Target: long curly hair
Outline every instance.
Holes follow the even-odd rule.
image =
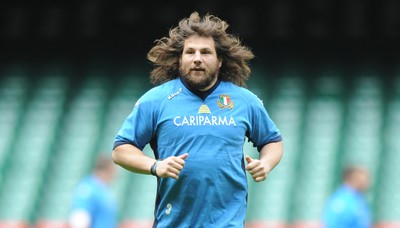
[[[169,37],[164,37],[155,41],[155,46],[151,48],[147,55],[147,59],[153,63],[154,67],[150,74],[151,83],[156,84],[161,84],[179,77],[179,60],[184,48],[184,41],[189,37],[193,35],[213,37],[218,58],[222,60],[222,65],[219,72],[218,78],[223,81],[229,81],[239,86],[246,86],[246,81],[249,77],[251,72],[249,65],[249,61],[254,58],[253,52],[247,47],[241,44],[240,39],[232,34],[228,34],[226,30],[229,26],[226,22],[215,16],[208,14],[201,18],[197,12],[192,12],[189,18],[185,18],[180,21],[178,26],[169,30]]]

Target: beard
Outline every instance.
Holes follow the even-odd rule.
[[[179,70],[181,78],[184,80],[187,85],[194,89],[201,90],[205,89],[209,86],[214,82],[215,82],[218,75],[218,71],[216,70],[212,72],[208,72],[207,70],[198,71],[190,69],[183,69],[181,66]]]

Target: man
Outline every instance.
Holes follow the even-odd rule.
[[[74,228],[117,228],[117,210],[115,201],[111,193],[108,185],[111,183],[115,175],[115,165],[111,157],[99,156],[95,164],[93,174],[86,177],[78,184],[73,195],[72,200],[71,211],[69,221],[69,227]]]
[[[338,188],[328,201],[324,213],[323,222],[325,228],[368,228],[372,227],[369,208],[363,193],[369,186],[369,177],[368,172],[364,167],[352,166],[345,169],[343,176],[343,182],[342,186]]]
[[[226,33],[227,23],[210,14],[202,18],[195,12],[188,17],[180,21],[178,26],[170,30],[169,36],[158,40],[155,46],[148,52],[148,59],[154,63],[155,67],[151,74],[152,82],[160,85],[150,90],[141,97],[125,121],[116,137],[112,155],[115,162],[121,166],[133,172],[157,176],[158,184],[155,211],[154,227],[244,227],[248,191],[245,168],[256,182],[265,180],[268,174],[280,161],[283,151],[281,134],[269,116],[260,99],[243,87],[250,73],[248,61],[254,57],[253,53],[241,44],[238,38]],[[260,155],[258,159],[246,157],[247,166],[244,161],[243,147],[246,137],[258,148]],[[152,147],[156,160],[144,154],[142,150],[149,142]]]

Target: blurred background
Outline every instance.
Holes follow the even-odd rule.
[[[256,184],[249,178],[249,205],[246,223],[248,227],[320,227],[323,206],[327,198],[340,183],[341,171],[346,164],[365,164],[372,176],[372,185],[367,194],[373,213],[374,224],[378,227],[400,227],[400,107],[400,0],[373,1],[351,0],[342,1],[326,0],[283,0],[238,2],[234,1],[152,1],[147,3],[138,1],[24,1],[0,2],[0,227],[64,227],[73,188],[79,179],[89,172],[95,156],[100,153],[111,153],[115,134],[139,97],[151,86],[147,76],[152,67],[145,57],[156,39],[167,35],[169,29],[177,25],[178,21],[196,10],[203,15],[208,12],[225,20],[230,24],[229,32],[240,36],[243,43],[251,48],[256,56],[251,65],[253,71],[247,87],[259,96],[282,133],[285,141],[285,154],[280,164],[270,175],[268,181]],[[120,169],[112,188],[118,203],[121,228],[150,227],[153,217],[156,181],[152,176],[136,175]],[[250,144],[245,144],[245,153],[253,155],[257,153]],[[146,147],[145,152],[152,156],[152,150]]]

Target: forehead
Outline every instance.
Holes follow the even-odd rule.
[[[368,176],[368,171],[364,169],[358,168],[360,169],[356,169],[353,171],[353,175],[357,176],[359,178],[368,178],[369,174]]]
[[[215,49],[215,45],[214,40],[211,36],[207,37],[201,36],[191,36],[187,38],[184,43],[184,49],[191,48],[197,49],[201,49],[206,48]]]

